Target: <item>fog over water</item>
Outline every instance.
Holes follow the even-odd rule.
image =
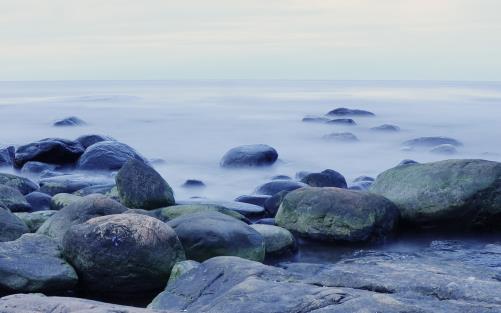
[[[376,176],[380,172],[397,164],[403,159],[414,159],[420,162],[439,160],[451,157],[431,153],[401,150],[401,142],[420,136],[448,136],[459,140],[464,144],[453,158],[478,158],[501,161],[501,152],[499,119],[501,115],[501,83],[330,81],[75,81],[71,82],[0,82],[0,144],[20,145],[47,137],[59,137],[73,139],[80,135],[93,133],[111,136],[133,147],[150,159],[164,159],[166,164],[154,165],[173,188],[179,201],[194,196],[230,200],[242,194],[251,194],[256,186],[279,174],[294,176],[297,171],[318,171],[329,168],[339,171],[350,181],[360,175]],[[235,145],[263,143],[273,146],[279,153],[279,160],[274,166],[258,170],[229,170],[218,167],[221,156]],[[323,115],[337,106],[369,110],[375,113],[377,117],[355,118],[357,126],[344,126],[301,122],[305,115]],[[326,134],[344,131],[353,132],[361,141],[353,143],[328,142],[321,138]],[[58,119],[75,115],[88,122],[88,126],[55,128],[52,123]],[[396,124],[402,129],[399,133],[375,133],[368,128],[382,124]],[[188,190],[180,187],[186,179],[200,179],[208,185],[204,190]]]

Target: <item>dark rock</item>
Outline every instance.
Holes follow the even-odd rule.
[[[260,206],[242,202],[232,201],[211,200],[205,199],[192,199],[190,200],[180,201],[176,204],[198,204],[213,205],[223,207],[230,210],[237,212],[247,217],[254,217],[262,215],[264,212],[264,208]]]
[[[9,186],[15,188],[20,191],[23,195],[30,193],[39,189],[39,186],[35,183],[27,178],[11,174],[4,173],[0,173],[0,184],[3,185]]]
[[[36,174],[34,175],[40,174],[45,171],[52,171],[56,169],[58,167],[55,165],[42,162],[34,161],[28,161],[23,165],[21,169],[21,173],[25,175],[30,175]]]
[[[378,126],[370,128],[372,131],[383,132],[399,132],[401,128],[395,125],[387,124],[383,124]]]
[[[276,214],[278,210],[283,199],[289,192],[288,190],[284,190],[275,194],[265,201],[264,207],[268,216],[270,216],[274,217]]]
[[[450,155],[457,154],[458,152],[458,151],[455,146],[454,146],[450,144],[443,144],[433,147],[430,151],[430,153],[445,155]]]
[[[289,176],[285,175],[278,175],[274,176],[270,179],[273,180],[289,180],[293,179]]]
[[[299,180],[303,179],[304,177],[311,173],[312,172],[306,171],[300,171],[296,173],[295,176],[296,179]]]
[[[60,249],[56,242],[46,236],[34,234],[26,234],[16,240],[0,243],[0,281],[0,289],[5,290],[11,293],[22,292],[42,292],[65,291],[74,287],[78,280],[77,274],[74,270],[62,257]]]
[[[194,179],[188,179],[183,183],[182,187],[189,188],[202,188],[206,186],[202,181]]]
[[[328,121],[327,124],[333,124],[344,125],[353,126],[357,125],[356,123],[353,119],[347,118],[342,118],[340,119],[333,119]]]
[[[84,148],[79,142],[58,138],[48,138],[18,147],[15,156],[15,165],[18,167],[22,167],[27,161],[36,161],[54,164],[71,164],[77,161],[77,160],[84,152]]]
[[[44,193],[39,192],[35,191],[36,192],[32,192],[25,196],[26,200],[31,206],[31,211],[39,211],[50,210],[51,196]]]
[[[13,167],[14,163],[15,155],[15,147],[13,146],[0,146],[0,167]]]
[[[3,242],[15,240],[25,233],[29,232],[27,225],[19,218],[13,214],[10,210],[6,208],[0,203],[0,242]]]
[[[307,186],[306,184],[299,182],[288,180],[274,180],[261,185],[256,188],[255,192],[256,194],[273,196],[274,195],[281,191],[291,191],[303,187]]]
[[[59,127],[76,126],[82,126],[87,124],[85,121],[75,116],[71,116],[54,122],[53,126]]]
[[[49,218],[57,212],[58,211],[52,210],[47,210],[43,211],[29,212],[25,212],[13,213],[22,220],[28,227],[30,232],[36,232],[41,225]]]
[[[324,136],[322,137],[323,139],[328,141],[345,142],[355,142],[360,140],[353,134],[349,132],[336,132]]]
[[[264,261],[265,251],[264,239],[258,232],[246,224],[232,217],[216,212],[205,212],[185,215],[172,220],[166,223],[173,228],[177,234],[185,250],[187,258],[196,261],[203,261],[212,257],[224,255],[237,256],[253,260]]]
[[[375,114],[371,112],[363,110],[358,109],[338,108],[327,113],[326,115],[331,116],[375,116]]]
[[[25,198],[17,189],[10,187],[6,185],[0,185],[0,203],[11,211],[14,212],[24,212],[31,211],[32,209],[31,205],[27,202]]]
[[[93,134],[89,135],[83,135],[77,138],[75,141],[79,142],[85,149],[91,146],[96,143],[104,141],[115,141],[115,139],[109,136],[98,135],[96,134]]]
[[[330,187],[347,188],[346,180],[344,176],[338,172],[330,169],[327,169],[319,173],[311,173],[302,178],[301,182],[313,187]]]
[[[113,183],[113,179],[111,177],[98,175],[99,176],[95,176],[80,174],[72,174],[70,175],[57,176],[48,178],[41,179],[39,182],[40,186],[40,191],[46,193],[50,195],[54,195],[60,193],[72,193],[81,189],[91,186],[96,185],[100,185]]]
[[[253,224],[258,224],[271,225],[276,226],[276,223],[274,218],[263,218],[258,220]]]
[[[270,198],[270,196],[266,195],[244,195],[237,197],[234,201],[252,204],[257,205],[263,207],[266,200]]]
[[[171,270],[175,263],[185,259],[183,248],[175,232],[166,224],[152,217],[136,214],[116,214],[90,219],[84,223],[72,226],[64,236],[63,244],[63,254],[76,270],[79,276],[81,287],[94,293],[118,294],[122,296],[126,294],[146,294],[164,287],[169,277]]]
[[[110,171],[119,170],[127,161],[132,159],[140,161],[147,162],[145,158],[128,145],[115,141],[103,141],[94,144],[88,147],[78,161],[77,168],[81,170],[93,170]]]
[[[246,223],[250,223],[247,218],[241,214],[235,211],[219,205],[213,204],[193,203],[191,204],[186,204],[170,206],[165,208],[160,209],[156,214],[159,219],[165,222],[172,220],[178,217],[190,214],[208,212],[216,212],[224,214],[232,217],[242,221]]]
[[[448,137],[444,137],[440,136],[438,137],[421,137],[409,140],[406,141],[402,143],[403,146],[411,148],[431,148],[440,145],[445,144],[449,144],[456,147],[464,145],[461,142],[455,139]]]
[[[267,145],[261,144],[256,144],[254,145],[245,145],[233,148],[226,153],[223,157],[220,163],[221,167],[247,167],[268,166],[274,164],[278,157],[277,151],[273,148]]]
[[[361,242],[382,239],[391,233],[398,221],[398,210],[392,202],[381,196],[374,194],[330,187],[321,188],[313,187],[299,189],[291,192],[285,197],[275,217],[278,225],[308,238],[329,241]]]
[[[126,206],[133,208],[138,208],[148,210],[154,209],[167,206],[174,205],[175,203],[173,192],[169,185],[152,167],[141,161],[131,159],[123,166],[115,177],[118,194],[121,202]]]
[[[409,159],[405,159],[401,161],[398,165],[398,166],[401,165],[415,164],[419,164],[419,162],[412,160]]]
[[[283,228],[276,226],[261,224],[255,224],[250,226],[261,234],[265,241],[265,249],[267,257],[273,257],[291,253],[297,250],[296,241],[293,235],[287,230]]]
[[[311,116],[305,116],[302,120],[303,122],[318,123],[325,123],[329,121],[329,119],[325,117]]]

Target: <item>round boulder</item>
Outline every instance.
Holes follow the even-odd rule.
[[[27,201],[31,206],[32,210],[31,209],[32,212],[36,211],[40,211],[49,210],[51,205],[51,196],[44,193],[39,192],[35,191],[28,194],[25,197]]]
[[[339,119],[333,119],[328,121],[327,124],[345,125],[349,126],[353,126],[357,125],[355,121],[353,119],[349,118],[341,118]]]
[[[54,138],[48,138],[18,147],[15,156],[15,165],[18,167],[22,167],[27,161],[36,161],[54,164],[65,164],[74,163],[84,151],[84,147],[80,143],[66,139]]]
[[[370,128],[372,131],[381,132],[386,132],[390,133],[399,132],[401,128],[395,125],[387,124],[383,124],[378,126]]]
[[[60,193],[72,193],[79,190],[90,186],[97,185],[109,184],[113,183],[113,179],[111,177],[100,175],[93,176],[81,174],[72,174],[70,175],[64,175],[41,179],[39,182],[40,187],[40,191],[46,193],[50,195],[54,195]]]
[[[272,196],[282,191],[290,191],[307,186],[307,185],[303,183],[290,180],[274,180],[261,185],[256,188],[255,193],[261,195],[267,195]]]
[[[86,290],[96,293],[102,292],[121,296],[129,294],[135,295],[148,293],[163,288],[168,280],[173,266],[177,262],[185,259],[183,248],[175,232],[166,224],[154,218],[145,215],[135,214],[117,214],[90,219],[82,224],[72,226],[63,238],[63,254],[76,270],[79,276],[81,286]]]
[[[32,210],[31,205],[27,201],[25,197],[16,189],[5,185],[0,185],[0,203],[1,203],[12,212],[27,212]]]
[[[457,154],[458,152],[457,148],[453,145],[449,144],[444,144],[433,147],[430,151],[430,153],[445,155],[450,155]]]
[[[77,168],[81,170],[91,170],[110,171],[119,170],[128,160],[133,159],[145,162],[147,162],[145,158],[128,145],[115,141],[110,141],[109,140],[95,143],[87,148],[78,161]]]
[[[327,169],[319,173],[312,173],[305,176],[300,181],[312,187],[330,187],[347,188],[347,184],[346,180],[344,176],[338,172],[330,169]]]
[[[276,150],[270,146],[262,144],[256,144],[254,145],[245,145],[236,147],[229,150],[223,157],[220,163],[221,167],[249,167],[268,166],[274,164],[278,157],[278,154]]]
[[[277,256],[293,252],[296,250],[296,242],[294,237],[291,232],[283,228],[277,226],[262,224],[255,224],[250,226],[260,233],[263,237],[265,241],[265,248],[267,256]]]
[[[434,137],[421,137],[405,141],[401,144],[405,147],[414,148],[431,148],[439,145],[448,144],[456,147],[464,145],[459,141],[453,138],[440,136]]]
[[[0,184],[3,185],[9,186],[15,188],[20,191],[23,195],[30,193],[39,189],[38,185],[32,181],[26,178],[19,176],[11,174],[4,173],[0,173]]]
[[[101,135],[92,134],[90,135],[83,135],[77,138],[75,141],[79,142],[84,148],[87,148],[92,145],[99,142],[106,141],[115,141],[115,139],[109,136],[105,136]]]
[[[364,116],[368,117],[375,116],[375,114],[369,111],[357,109],[352,109],[341,107],[342,108],[337,108],[327,113],[326,115],[331,116],[357,116],[361,117]]]

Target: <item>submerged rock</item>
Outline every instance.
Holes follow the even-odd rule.
[[[18,167],[22,167],[27,161],[36,161],[54,164],[70,164],[76,162],[79,157],[84,153],[84,147],[78,142],[65,139],[55,138],[47,138],[39,141],[18,147],[15,156],[15,165]]]
[[[330,119],[325,117],[311,116],[305,116],[302,120],[303,122],[316,123],[325,123],[329,121]]]
[[[260,233],[263,237],[265,241],[265,246],[266,256],[269,257],[279,256],[285,254],[293,252],[296,250],[296,242],[294,236],[287,230],[281,227],[263,224],[255,224],[250,226]]]
[[[148,210],[154,209],[167,206],[174,205],[175,201],[173,191],[169,185],[158,172],[144,162],[132,159],[123,166],[115,177],[118,194],[121,202],[126,206],[133,208],[138,208]]]
[[[344,176],[338,172],[330,169],[327,169],[319,173],[311,173],[302,178],[300,181],[312,187],[330,187],[347,188],[347,184],[346,180]]]
[[[6,208],[0,203],[0,242],[3,242],[15,240],[24,234],[29,232],[29,228],[27,226],[20,218],[13,214],[10,210]]]
[[[22,220],[28,227],[30,232],[36,232],[41,225],[48,219],[58,211],[52,210],[47,210],[43,211],[29,212],[25,212],[13,213]]]
[[[15,155],[15,147],[13,146],[0,146],[0,168],[3,167],[13,167],[14,163]]]
[[[247,203],[264,207],[264,203],[267,202],[265,201],[271,197],[268,195],[244,195],[237,197],[234,201],[246,203]]]
[[[267,195],[272,196],[276,194],[281,191],[290,191],[307,186],[307,185],[303,183],[290,180],[274,180],[269,182],[268,182],[261,185],[256,188],[255,193],[259,195]]]
[[[87,148],[91,146],[96,143],[104,141],[115,141],[115,139],[109,136],[106,136],[93,134],[91,135],[83,135],[77,138],[75,141],[79,142],[84,148]]]
[[[454,145],[448,144],[444,144],[433,147],[430,151],[430,153],[445,155],[450,155],[457,154],[458,152],[458,151]]]
[[[20,191],[23,195],[30,193],[39,189],[39,186],[35,183],[27,178],[11,174],[4,173],[0,173],[0,184],[3,185],[9,186],[15,188]]]
[[[39,192],[35,191],[30,193],[25,196],[26,200],[31,206],[31,212],[38,211],[50,210],[51,200],[51,196],[44,193]]]
[[[59,127],[78,126],[82,126],[87,124],[85,121],[75,116],[71,116],[54,122],[53,126]]]
[[[335,132],[321,137],[325,140],[329,141],[346,142],[355,142],[360,140],[353,134],[349,132]]]
[[[60,248],[56,242],[46,236],[34,234],[26,234],[14,241],[0,243],[0,289],[5,290],[11,293],[26,292],[44,292],[65,291],[74,287],[78,280],[76,272],[62,257]]]
[[[482,160],[447,160],[443,161],[420,164],[401,165],[380,173],[370,191],[382,195],[394,202],[400,210],[402,218],[407,222],[422,226],[435,226],[441,224],[447,227],[465,228],[474,227],[490,227],[501,230],[501,163]]]
[[[199,180],[193,179],[188,179],[183,183],[182,187],[187,188],[202,188],[206,187],[205,183]]]
[[[327,113],[326,115],[331,116],[375,116],[375,114],[369,111],[357,109],[341,108],[337,108]]]
[[[112,294],[123,296],[129,294],[135,295],[148,293],[164,287],[175,263],[185,259],[183,248],[175,232],[166,224],[152,217],[136,214],[115,214],[91,219],[82,224],[72,226],[65,235],[62,245],[64,255],[74,267],[79,275],[81,287],[90,292]]]
[[[461,142],[453,138],[447,137],[438,136],[436,137],[421,137],[409,140],[406,141],[402,143],[403,146],[413,148],[431,148],[440,145],[445,144],[449,144],[456,147],[464,145]]]
[[[383,124],[378,126],[370,128],[370,130],[378,132],[389,132],[387,133],[394,132],[399,132],[401,128],[395,125],[387,124]]]
[[[321,188],[310,187],[296,190],[289,193],[283,200],[275,218],[278,225],[308,238],[330,241],[363,242],[383,238],[391,233],[398,221],[398,210],[392,202],[381,196],[373,194],[330,187]]]
[[[216,212],[205,212],[185,215],[172,220],[166,223],[173,228],[177,234],[185,250],[187,258],[196,261],[203,261],[213,257],[222,255],[237,256],[252,260],[263,261],[265,254],[265,246],[263,237],[255,230],[248,225],[232,217]]]
[[[25,212],[33,210],[31,206],[27,201],[23,195],[16,189],[5,185],[0,185],[0,203],[11,211],[14,212]]]
[[[132,159],[147,163],[147,160],[132,148],[126,144],[115,141],[100,141],[88,147],[79,159],[76,167],[81,170],[87,170],[110,171],[118,170],[128,161]]]
[[[100,185],[113,183],[113,178],[106,176],[95,176],[79,174],[73,174],[69,175],[64,175],[41,179],[39,182],[40,187],[40,191],[46,193],[50,195],[54,195],[60,193],[72,193],[78,190],[91,186],[96,185]]]
[[[53,171],[58,167],[55,165],[42,162],[34,161],[28,161],[23,165],[21,169],[21,173],[25,175],[39,175],[44,172],[47,171]]]
[[[236,147],[229,150],[222,158],[220,164],[223,167],[251,167],[268,166],[274,164],[278,157],[278,154],[276,150],[270,146],[262,144],[256,144],[254,145],[245,145]]]
[[[340,119],[333,119],[328,121],[327,124],[334,124],[343,125],[354,126],[358,124],[352,119],[348,118],[342,118]]]

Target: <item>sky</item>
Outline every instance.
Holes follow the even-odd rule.
[[[0,0],[0,80],[93,80],[124,79],[128,80],[183,79],[319,79],[348,80],[440,80],[501,81],[501,0],[140,0]]]

